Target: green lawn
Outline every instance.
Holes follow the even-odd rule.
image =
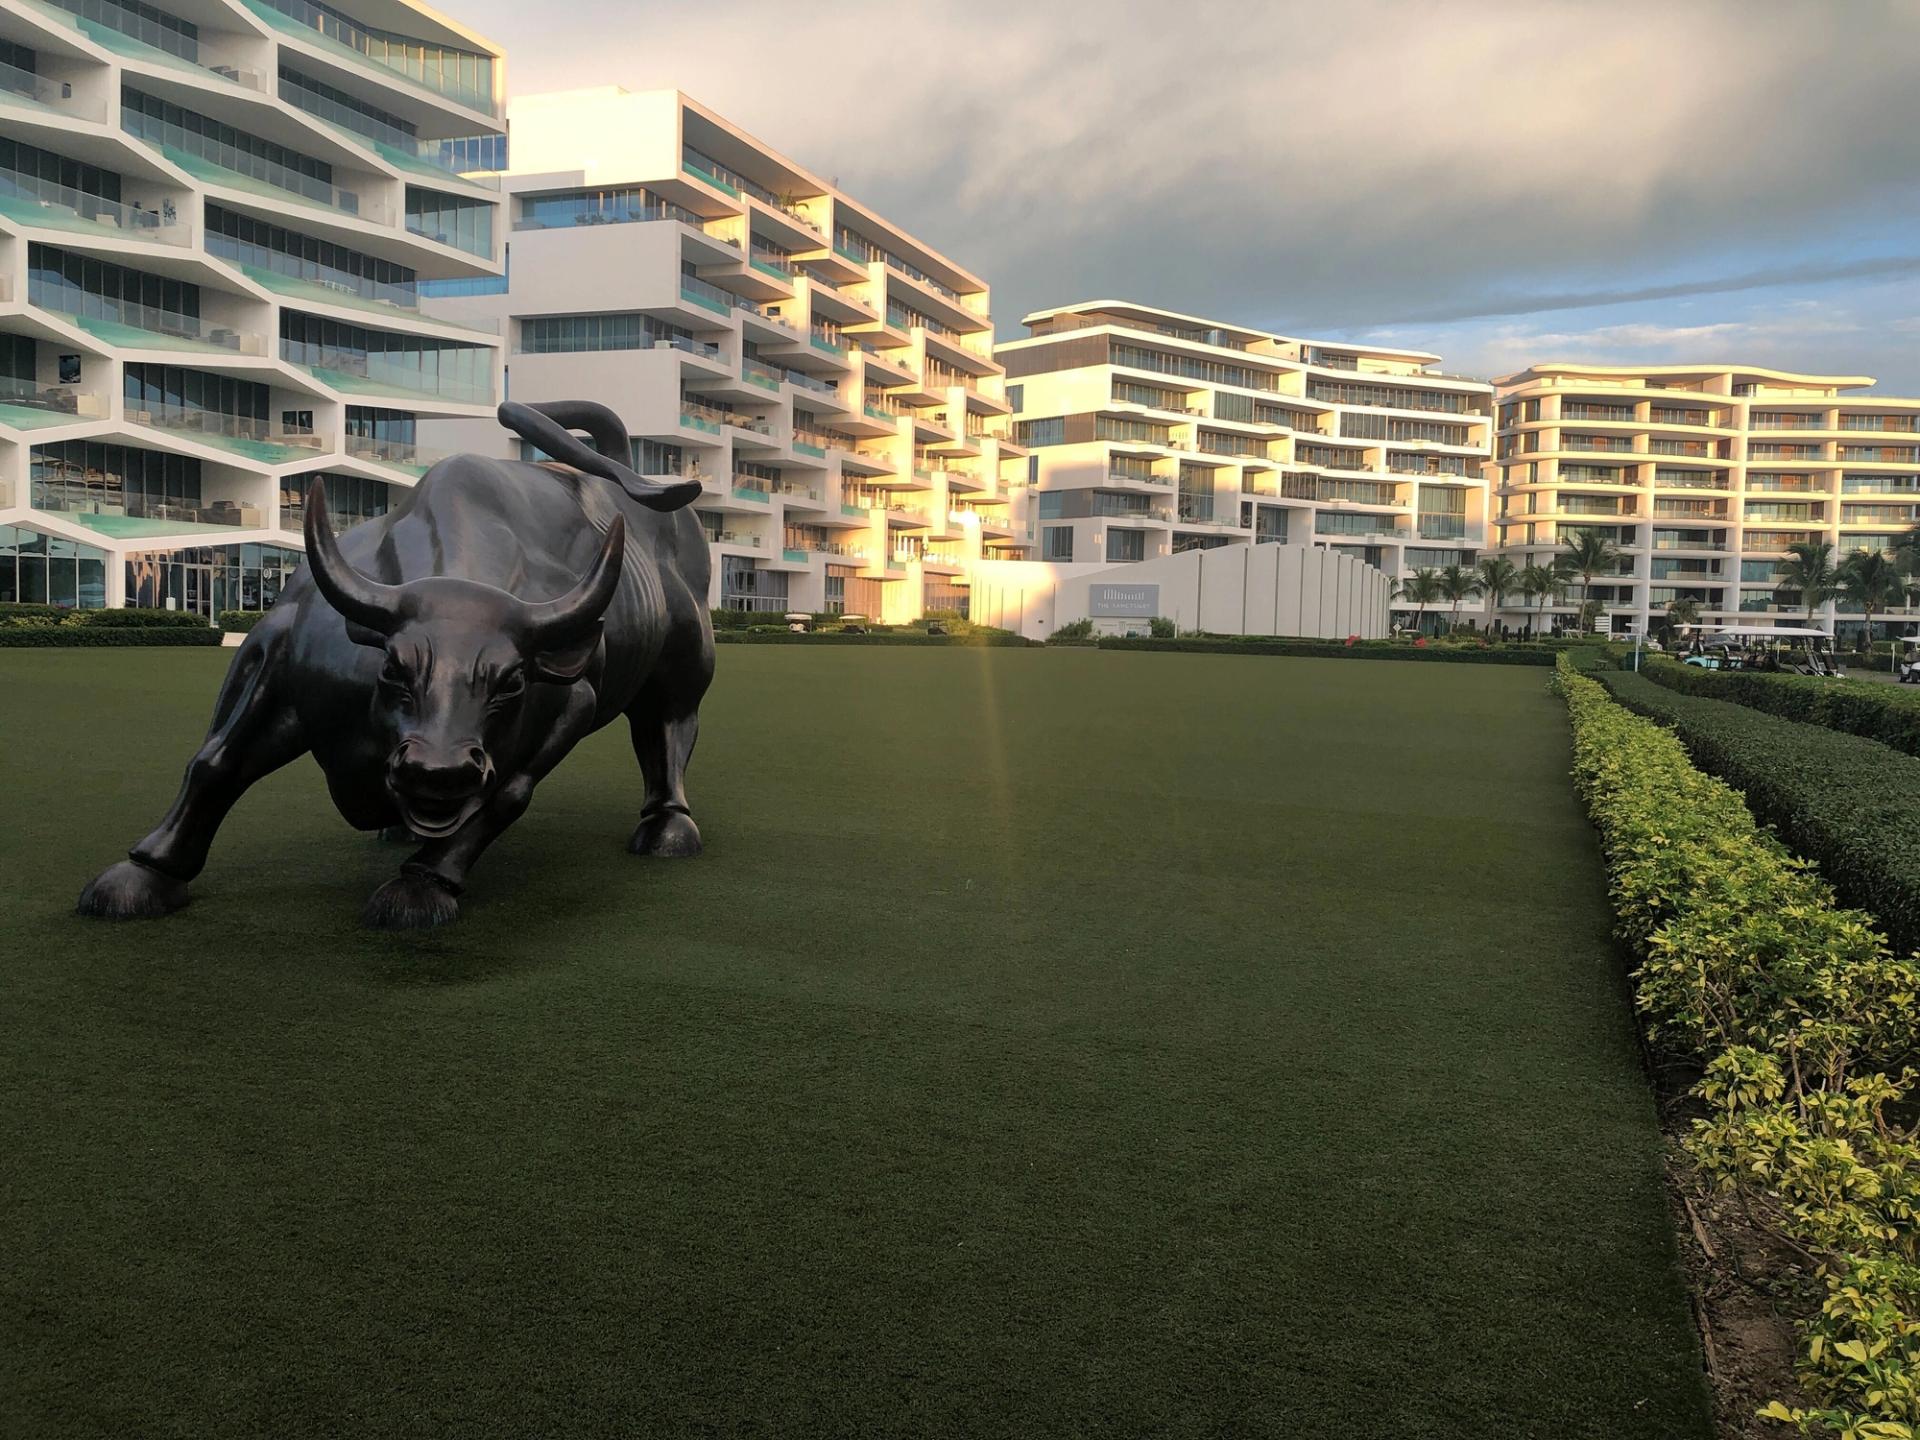
[[[641,792],[622,726],[576,752],[479,869],[458,926],[399,938],[359,930],[358,907],[404,854],[344,828],[307,762],[258,787],[229,821],[187,912],[115,928],[69,916],[80,886],[157,819],[200,732],[228,652],[0,652],[0,966],[0,1434],[25,1436],[1113,1434],[1670,1439],[1705,1435],[1705,1401],[1593,839],[1569,789],[1566,719],[1534,669],[1087,652],[727,647],[690,786],[709,852],[684,865],[625,855]]]

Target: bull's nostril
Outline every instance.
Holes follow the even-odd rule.
[[[468,764],[475,770],[484,772],[487,766],[487,753],[482,747],[472,746],[467,751]]]

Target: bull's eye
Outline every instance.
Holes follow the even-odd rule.
[[[496,706],[502,706],[518,700],[524,693],[526,684],[524,668],[516,666],[503,674],[496,684],[490,702]]]
[[[412,709],[412,679],[406,668],[396,657],[389,655],[380,675],[379,686],[391,701],[404,711]]]

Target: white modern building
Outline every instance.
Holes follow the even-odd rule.
[[[342,8],[296,0],[0,0],[0,600],[79,605],[173,605],[206,614],[269,605],[298,559],[302,495],[316,473],[329,476],[329,500],[342,523],[382,512],[421,472],[416,428],[426,416],[489,416],[498,399],[500,339],[421,312],[422,285],[501,273],[498,181],[484,172],[503,160],[502,63],[496,47],[412,0],[365,0]]]
[[[1487,464],[1493,423],[1491,385],[1438,372],[1438,357],[1424,352],[1294,338],[1120,301],[1102,300],[1035,312],[1024,319],[1030,337],[999,345],[1018,438],[1034,456],[1025,507],[1040,560],[1072,565],[1141,563],[1191,550],[1246,545],[1316,546],[1367,563],[1397,581],[1419,567],[1471,566],[1489,541]]]
[[[633,467],[648,475],[698,477],[706,492],[695,505],[714,550],[712,605],[740,610],[854,613],[896,622],[936,609],[966,609],[969,566],[982,556],[1023,555],[1027,538],[1009,523],[1007,479],[1024,477],[1024,451],[1010,443],[985,282],[895,223],[679,92],[604,89],[516,98],[510,107],[512,165],[504,180],[512,230],[508,282],[436,302],[436,312],[499,327],[509,343],[509,391],[514,400],[592,400],[612,408],[629,426]],[[433,426],[437,447],[509,454],[518,442],[490,422]]]
[[[1796,542],[1829,543],[1836,563],[1859,548],[1889,550],[1920,514],[1920,400],[1854,393],[1874,384],[1870,377],[1815,375],[1719,364],[1624,366],[1542,363],[1499,380],[1496,522],[1499,546],[1518,565],[1550,562],[1578,533],[1596,533],[1612,543],[1617,560],[1592,586],[1609,629],[1645,629],[1678,600],[1692,600],[1706,623],[1804,624],[1806,611],[1795,595],[1776,596],[1781,561]],[[1819,621],[1827,627],[1864,618],[1838,601],[1819,607]],[[1578,582],[1547,613],[1571,616],[1585,598]],[[1903,633],[1920,611],[1908,608],[1891,613]]]

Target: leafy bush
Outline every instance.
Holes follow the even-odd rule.
[[[1094,638],[1093,622],[1089,617],[1073,621],[1057,626],[1050,639],[1057,641],[1073,641]]]
[[[1911,755],[1920,756],[1920,689],[1907,689],[1875,681],[1743,671],[1718,672],[1651,657],[1643,672],[1656,682],[1677,692],[1734,702],[1773,715],[1875,740]]]
[[[1920,964],[1893,956],[1865,914],[1836,908],[1831,888],[1757,825],[1735,791],[1695,769],[1675,735],[1625,710],[1563,658],[1555,677],[1573,720],[1575,784],[1600,833],[1620,937],[1638,959],[1635,1001],[1655,1042],[1702,1062],[1705,1074],[1693,1093],[1707,1113],[1693,1125],[1686,1149],[1705,1179],[1742,1197],[1747,1215],[1810,1259],[1825,1299],[1804,1326],[1808,1341],[1798,1369],[1811,1409],[1773,1402],[1761,1413],[1810,1435],[1912,1440],[1920,1383],[1920,1151],[1913,1128],[1895,1122],[1920,1077],[1905,1067],[1915,1052]]]
[[[1553,651],[1528,647],[1420,646],[1403,643],[1357,643],[1350,646],[1342,642],[1313,639],[1292,640],[1263,637],[1231,637],[1185,636],[1175,639],[1104,636],[1097,641],[1101,650],[1137,650],[1170,652],[1421,661],[1551,666],[1554,661]]]
[[[85,613],[72,608],[40,604],[8,602],[0,604],[0,623],[59,624]]]
[[[178,610],[127,608],[114,609],[110,608],[78,612],[79,622],[93,627],[169,629],[208,628],[206,619],[197,613]]]
[[[1172,620],[1164,617],[1157,616],[1150,618],[1149,627],[1150,637],[1157,639],[1176,639],[1177,631],[1176,623]]]
[[[228,610],[220,612],[216,618],[220,629],[227,633],[248,633],[266,616],[266,611],[240,611]]]
[[[0,648],[179,646],[220,645],[222,632],[204,624],[189,626],[124,626],[67,623],[63,624],[21,624],[0,626]]]
[[[1873,914],[1904,950],[1920,945],[1920,769],[1911,758],[1871,740],[1770,716],[1737,704],[1676,693],[1637,673],[1619,672],[1599,676],[1615,697],[1634,711],[1672,727],[1701,767],[1745,792],[1747,803],[1795,852],[1814,860],[1846,901]]]

